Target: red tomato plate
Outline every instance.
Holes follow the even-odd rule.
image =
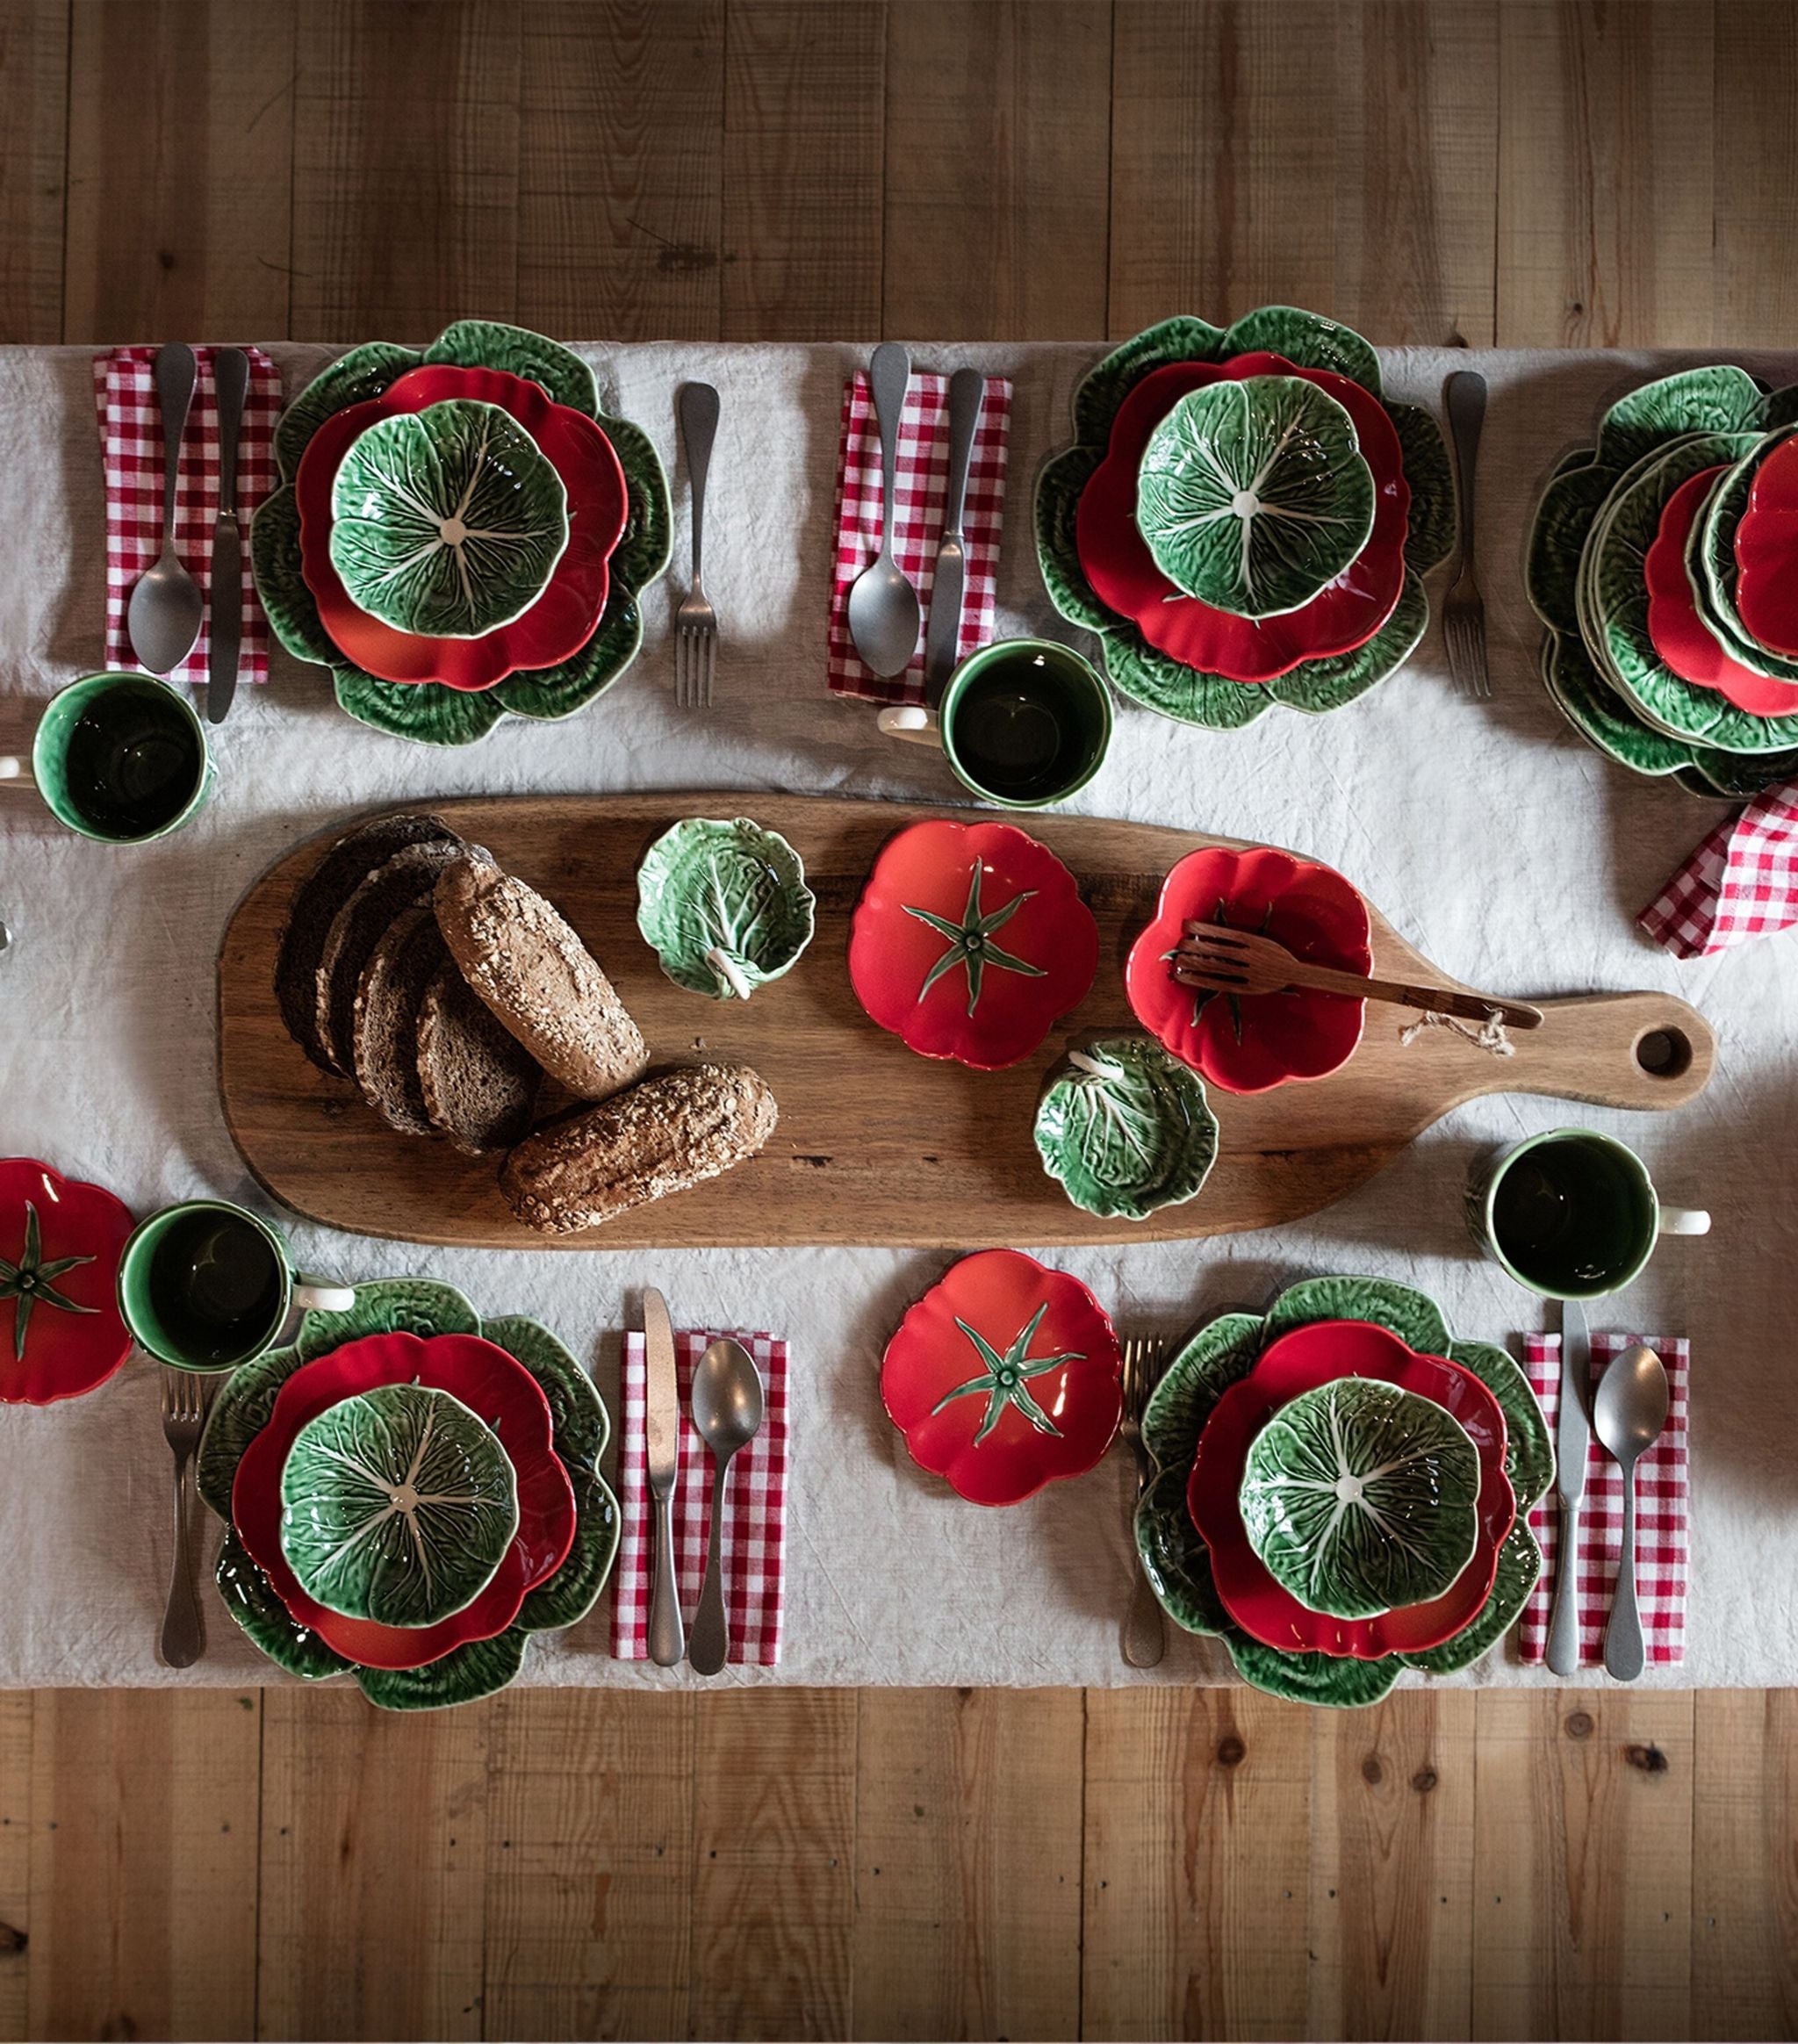
[[[1664,508],[1655,538],[1646,554],[1643,572],[1648,597],[1648,632],[1656,653],[1672,673],[1694,686],[1712,690],[1751,716],[1779,716],[1798,712],[1798,685],[1765,678],[1732,659],[1701,616],[1686,565],[1686,550],[1691,529],[1711,487],[1728,464],[1719,464],[1692,476],[1674,492]]]
[[[1743,626],[1758,644],[1783,657],[1798,659],[1798,440],[1787,436],[1772,450],[1756,470],[1733,543],[1738,573],[1734,604]]]
[[[64,1177],[40,1160],[18,1157],[0,1159],[0,1403],[46,1406],[92,1391],[118,1372],[133,1345],[117,1304],[117,1275],[122,1250],[134,1224],[131,1213],[112,1193],[96,1184]]]

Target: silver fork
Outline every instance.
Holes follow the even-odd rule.
[[[1474,492],[1479,437],[1486,404],[1486,383],[1478,373],[1463,370],[1447,378],[1446,402],[1455,449],[1459,508],[1460,543],[1457,576],[1446,601],[1443,615],[1444,637],[1451,674],[1464,695],[1482,700],[1491,698],[1483,603],[1477,583],[1474,562]]]
[[[702,589],[701,571],[703,513],[708,464],[720,412],[719,392],[708,384],[688,383],[680,392],[678,413],[690,479],[692,503],[692,587],[676,615],[676,696],[680,708],[712,707],[717,641],[717,615]]]
[[[1138,1469],[1133,1514],[1132,1552],[1134,1556],[1133,1513],[1154,1473],[1154,1465],[1142,1439],[1142,1415],[1164,1366],[1166,1343],[1156,1337],[1130,1337],[1125,1342],[1123,1354],[1124,1412],[1119,1431],[1132,1448]],[[1140,1668],[1154,1666],[1163,1658],[1166,1642],[1165,1620],[1159,1602],[1139,1562],[1135,1569],[1133,1593],[1123,1630],[1123,1655],[1127,1665]]]
[[[163,1365],[162,1371],[162,1408],[163,1433],[175,1458],[176,1534],[174,1560],[161,1639],[162,1659],[170,1667],[187,1667],[198,1659],[203,1647],[203,1630],[190,1551],[190,1479],[194,1457],[202,1436],[209,1401],[205,1379],[192,1372]]]

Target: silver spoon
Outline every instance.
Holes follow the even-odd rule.
[[[691,1395],[693,1415],[698,1431],[714,1452],[716,1464],[710,1517],[706,1573],[689,1638],[688,1660],[697,1673],[710,1675],[721,1671],[729,1654],[720,1544],[730,1460],[760,1430],[764,1414],[763,1386],[754,1360],[738,1341],[723,1337],[708,1345],[695,1370]]]
[[[896,343],[883,343],[875,349],[870,362],[869,381],[880,429],[882,461],[882,543],[881,553],[858,577],[849,594],[847,616],[852,642],[860,659],[877,677],[888,678],[901,674],[910,660],[917,644],[921,618],[918,594],[893,555],[894,513],[899,427],[911,365],[908,350]]]
[[[1636,1591],[1636,1467],[1640,1457],[1652,1446],[1665,1425],[1669,1407],[1669,1388],[1665,1369],[1652,1349],[1638,1345],[1609,1364],[1593,1395],[1593,1424],[1599,1441],[1617,1463],[1623,1476],[1624,1504],[1621,1554],[1611,1611],[1605,1635],[1605,1665],[1609,1674],[1621,1681],[1633,1681],[1642,1673],[1645,1656]]]
[[[163,543],[158,561],[133,585],[127,608],[128,637],[136,659],[150,673],[167,675],[191,651],[199,630],[204,606],[199,588],[176,554],[175,544],[176,489],[180,452],[196,382],[196,358],[189,346],[168,343],[157,351],[155,371],[164,443]]]

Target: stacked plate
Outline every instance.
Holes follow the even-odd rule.
[[[670,536],[666,484],[653,450],[638,428],[601,413],[593,372],[577,355],[539,335],[488,321],[462,321],[421,352],[379,342],[351,350],[321,372],[284,414],[274,440],[281,484],[254,519],[251,550],[258,590],[277,636],[294,656],[328,667],[342,706],[372,727],[432,744],[467,744],[506,715],[560,718],[584,706],[624,672],[642,640],[638,594],[665,566]]]
[[[1234,1313],[1211,1323],[1175,1357],[1144,1413],[1143,1437],[1158,1469],[1136,1512],[1136,1541],[1146,1573],[1169,1616],[1190,1631],[1222,1637],[1241,1674],[1269,1695],[1353,1707],[1378,1701],[1407,1667],[1442,1674],[1471,1666],[1514,1623],[1541,1571],[1541,1552],[1524,1522],[1551,1479],[1554,1462],[1545,1426],[1522,1371],[1502,1349],[1454,1339],[1435,1302],[1408,1288],[1371,1278],[1324,1278],[1291,1287],[1262,1318]]]
[[[1235,729],[1277,702],[1314,714],[1341,707],[1395,670],[1414,649],[1428,621],[1421,576],[1448,556],[1454,539],[1454,489],[1444,446],[1433,417],[1419,407],[1385,402],[1375,350],[1348,327],[1293,307],[1266,306],[1223,331],[1190,317],[1165,320],[1114,350],[1080,385],[1073,402],[1076,443],[1045,465],[1035,500],[1039,558],[1049,595],[1063,616],[1100,635],[1107,673],[1125,695],[1179,720],[1215,729]]]
[[[619,1535],[618,1504],[596,1469],[609,1431],[606,1411],[585,1371],[547,1329],[525,1319],[480,1321],[462,1294],[433,1281],[399,1279],[363,1285],[349,1313],[306,1313],[293,1346],[270,1353],[233,1374],[214,1401],[198,1461],[200,1493],[227,1525],[216,1575],[227,1608],[256,1646],[288,1672],[313,1680],[349,1672],[375,1704],[401,1710],[470,1701],[505,1687],[518,1673],[531,1633],[570,1626],[589,1610],[610,1572]]]
[[[1564,460],[1544,491],[1532,527],[1526,572],[1530,601],[1547,627],[1542,666],[1546,688],[1575,729],[1602,753],[1640,774],[1672,777],[1702,795],[1750,795],[1798,772],[1798,387],[1768,394],[1745,371],[1725,363],[1681,372],[1635,390],[1605,414],[1595,445]]]

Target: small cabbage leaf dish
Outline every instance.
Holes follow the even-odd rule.
[[[1051,457],[1039,474],[1034,507],[1039,563],[1050,599],[1062,616],[1097,635],[1107,675],[1127,697],[1171,717],[1208,729],[1239,729],[1277,704],[1313,715],[1337,709],[1368,691],[1410,657],[1428,623],[1423,577],[1447,558],[1455,540],[1455,486],[1442,433],[1429,410],[1385,399],[1376,351],[1348,327],[1298,308],[1267,306],[1222,329],[1191,316],[1166,320],[1111,351],[1080,383],[1073,402],[1075,443]]]
[[[1305,1280],[1281,1293],[1265,1314],[1228,1313],[1203,1328],[1176,1354],[1151,1397],[1141,1425],[1156,1472],[1138,1506],[1133,1529],[1140,1564],[1168,1616],[1190,1632],[1221,1637],[1239,1673],[1258,1688],[1288,1699],[1348,1708],[1379,1702],[1406,1670],[1443,1675],[1471,1666],[1516,1622],[1543,1565],[1527,1516],[1552,1481],[1554,1452],[1524,1371],[1501,1347],[1453,1336],[1437,1305],[1420,1292],[1383,1279],[1340,1275]],[[1300,1330],[1341,1336],[1340,1375],[1374,1375],[1435,1400],[1476,1444],[1480,1467],[1477,1508],[1478,1547],[1442,1595],[1355,1621],[1321,1614],[1273,1578],[1274,1598],[1252,1605],[1241,1561],[1269,1574],[1252,1544],[1251,1505],[1241,1486],[1260,1434],[1297,1400],[1277,1399],[1228,1457],[1206,1457],[1214,1425],[1241,1421],[1248,1407],[1225,1402],[1239,1386],[1246,1398],[1262,1364],[1277,1371]],[[1338,1587],[1429,1588],[1450,1566],[1465,1535],[1466,1456],[1444,1429],[1456,1465],[1456,1502],[1426,1566],[1394,1557],[1326,1571]],[[1264,1481],[1307,1465],[1290,1441],[1282,1451],[1270,1443],[1257,1466]],[[1194,1473],[1202,1458],[1218,1460],[1236,1474],[1223,1494],[1208,1492]],[[1269,1602],[1289,1609],[1284,1632],[1261,1620]],[[1241,1553],[1226,1552],[1218,1528],[1233,1521]],[[1287,1554],[1303,1583],[1306,1554],[1296,1542]],[[1195,1501],[1219,1544],[1218,1558],[1195,1516]],[[1256,1636],[1231,1607],[1280,1641]],[[1349,1473],[1364,1479],[1364,1443]],[[1321,1451],[1335,1456],[1327,1427]]]
[[[1146,1034],[1104,1036],[1069,1052],[1063,1069],[1051,1075],[1039,1102],[1034,1126],[1035,1142],[1047,1173],[1061,1184],[1073,1205],[1103,1218],[1146,1219],[1160,1208],[1197,1197],[1217,1158],[1218,1126],[1199,1075]]]
[[[543,336],[498,321],[457,321],[422,350],[382,342],[358,346],[328,364],[287,407],[277,426],[273,445],[279,481],[252,521],[250,551],[257,591],[276,636],[289,654],[328,671],[340,707],[371,729],[427,744],[461,746],[483,738],[507,715],[550,721],[573,716],[612,686],[635,659],[643,637],[642,592],[665,571],[670,546],[670,503],[665,479],[650,439],[637,425],[603,411],[592,368],[572,350]],[[382,679],[364,667],[331,636],[307,571],[298,489],[302,462],[315,435],[349,408],[370,405],[421,367],[435,370],[433,397],[446,403],[513,384],[533,386],[536,405],[518,405],[527,414],[560,408],[593,422],[615,456],[626,494],[622,535],[601,546],[604,597],[597,623],[574,651],[548,666],[515,667],[500,659],[493,685]],[[538,607],[475,640],[444,642],[483,648],[521,630],[556,594],[564,573],[582,551],[577,536],[561,552]],[[546,455],[551,441],[547,426],[529,435]]]
[[[815,896],[805,885],[803,861],[786,838],[744,817],[724,821],[691,817],[674,824],[651,845],[639,867],[637,924],[643,937],[658,954],[665,973],[677,986],[721,1000],[749,999],[757,988],[789,972],[810,942],[815,926]]]
[[[474,1700],[505,1688],[518,1673],[532,1636],[571,1626],[590,1611],[611,1573],[620,1536],[620,1506],[598,1469],[610,1431],[606,1408],[586,1371],[548,1328],[521,1316],[480,1317],[462,1292],[433,1279],[380,1279],[360,1285],[349,1311],[303,1314],[293,1341],[234,1372],[215,1398],[196,1463],[200,1494],[227,1526],[215,1576],[227,1610],[259,1650],[290,1673],[313,1681],[348,1674],[379,1708],[427,1709]],[[324,1495],[316,1466],[290,1469],[309,1424],[378,1393],[416,1388],[452,1396],[492,1438],[478,1443],[464,1421],[454,1425],[486,1499],[494,1485],[493,1444],[513,1470],[515,1528],[485,1586],[452,1614],[435,1616],[445,1593],[434,1582],[432,1600],[402,1588],[400,1570],[346,1598],[385,1616],[349,1616],[311,1595],[289,1558],[285,1508]],[[363,1422],[324,1430],[338,1448],[353,1436],[379,1482],[413,1469],[421,1431],[415,1406],[406,1446],[391,1413],[381,1417],[392,1439],[377,1449]],[[465,1516],[455,1537],[469,1551],[451,1558],[449,1535],[431,1545],[461,1590],[485,1564],[496,1528],[485,1504],[478,1529]],[[317,1586],[335,1593],[345,1570],[326,1581],[328,1548],[295,1542],[295,1554]],[[339,1493],[352,1523],[367,1526],[356,1493]],[[474,1488],[451,1465],[444,1490]],[[442,1466],[420,1459],[418,1475]]]
[[[1737,605],[1745,554],[1751,610],[1767,630],[1769,614],[1756,606],[1756,578],[1788,547],[1798,565],[1798,527],[1788,522],[1779,486],[1798,409],[1798,386],[1770,392],[1740,367],[1722,363],[1680,371],[1629,391],[1603,414],[1594,446],[1576,450],[1556,466],[1537,504],[1526,554],[1526,592],[1545,630],[1541,665],[1545,690],[1575,731],[1604,756],[1639,774],[1672,779],[1705,796],[1749,796],[1798,772],[1798,663],[1753,637]],[[1770,471],[1759,520],[1743,545],[1739,534],[1760,473]]]

